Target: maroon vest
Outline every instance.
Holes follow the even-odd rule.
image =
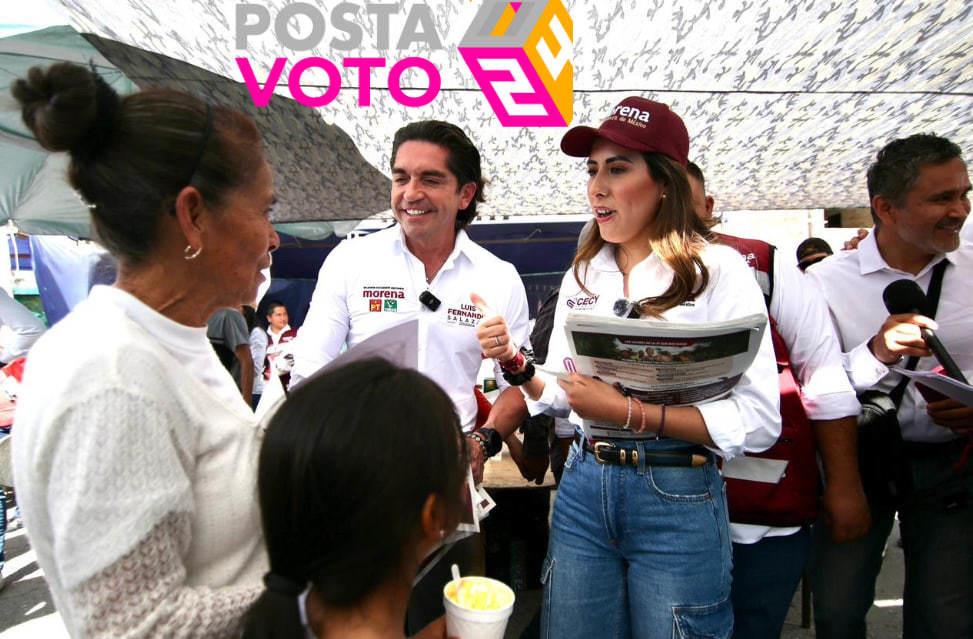
[[[821,484],[817,461],[815,436],[801,399],[801,390],[792,368],[787,347],[777,328],[775,320],[770,318],[770,327],[779,373],[782,431],[776,443],[769,449],[760,453],[746,453],[748,457],[788,461],[782,480],[776,484],[733,478],[725,479],[730,520],[737,523],[777,526],[796,526],[808,524],[817,519]],[[718,242],[734,249],[745,257],[763,291],[768,310],[773,290],[773,255],[775,247],[763,241],[716,234]]]

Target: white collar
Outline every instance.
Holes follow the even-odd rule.
[[[877,243],[876,233],[874,230],[861,241],[857,249],[858,253],[860,274],[864,276],[878,271],[887,270],[898,272],[904,272],[899,269],[892,267],[885,261],[880,252]],[[954,263],[953,257],[948,253],[940,253],[932,258],[914,277],[919,278],[927,271],[944,259]]]
[[[598,271],[612,273],[621,273],[617,263],[615,254],[617,245],[606,242],[596,255],[589,261],[590,267]],[[668,265],[658,257],[656,253],[652,252],[645,258],[633,266],[628,273],[630,273],[636,268],[653,263],[659,264],[668,269]]]
[[[476,265],[483,259],[484,249],[471,240],[465,230],[459,230],[456,234],[453,248],[440,270],[448,270],[459,257],[461,255],[465,256],[470,262]],[[407,253],[415,257],[407,247],[405,236],[400,224],[394,236],[394,243],[402,255]]]

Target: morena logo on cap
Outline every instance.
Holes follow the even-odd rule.
[[[566,154],[577,157],[585,157],[589,155],[596,140],[600,138],[608,140],[625,148],[641,152],[655,152],[666,156],[684,166],[687,162],[689,147],[688,131],[682,119],[665,104],[637,96],[629,96],[615,106],[608,117],[596,128],[588,126],[578,126],[569,130],[562,138],[561,147]]]
[[[651,114],[648,110],[644,111],[632,106],[625,106],[620,104],[615,107],[612,115],[630,118],[646,123],[650,122]]]

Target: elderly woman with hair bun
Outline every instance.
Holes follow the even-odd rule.
[[[215,310],[251,302],[279,239],[267,217],[274,200],[273,181],[254,122],[244,115],[172,90],[148,90],[121,98],[97,76],[83,67],[61,62],[46,69],[36,67],[12,86],[25,122],[45,149],[70,152],[69,181],[90,206],[94,232],[119,263],[115,285],[100,286],[36,344],[26,371],[18,411],[18,431],[14,445],[14,473],[25,524],[57,606],[71,636],[237,636],[242,630],[242,616],[258,595],[267,565],[255,491],[259,431],[252,413],[206,339],[206,320]]]

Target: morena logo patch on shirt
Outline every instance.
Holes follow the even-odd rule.
[[[574,310],[582,310],[594,307],[599,299],[597,295],[593,296],[579,295],[567,299],[565,303],[568,308]]]
[[[369,300],[369,312],[398,312],[398,300],[405,300],[405,293],[403,287],[381,286],[365,286],[362,290],[362,297]]]
[[[449,306],[446,311],[446,320],[448,324],[471,327],[476,327],[483,316],[474,304],[461,303],[456,307]]]

